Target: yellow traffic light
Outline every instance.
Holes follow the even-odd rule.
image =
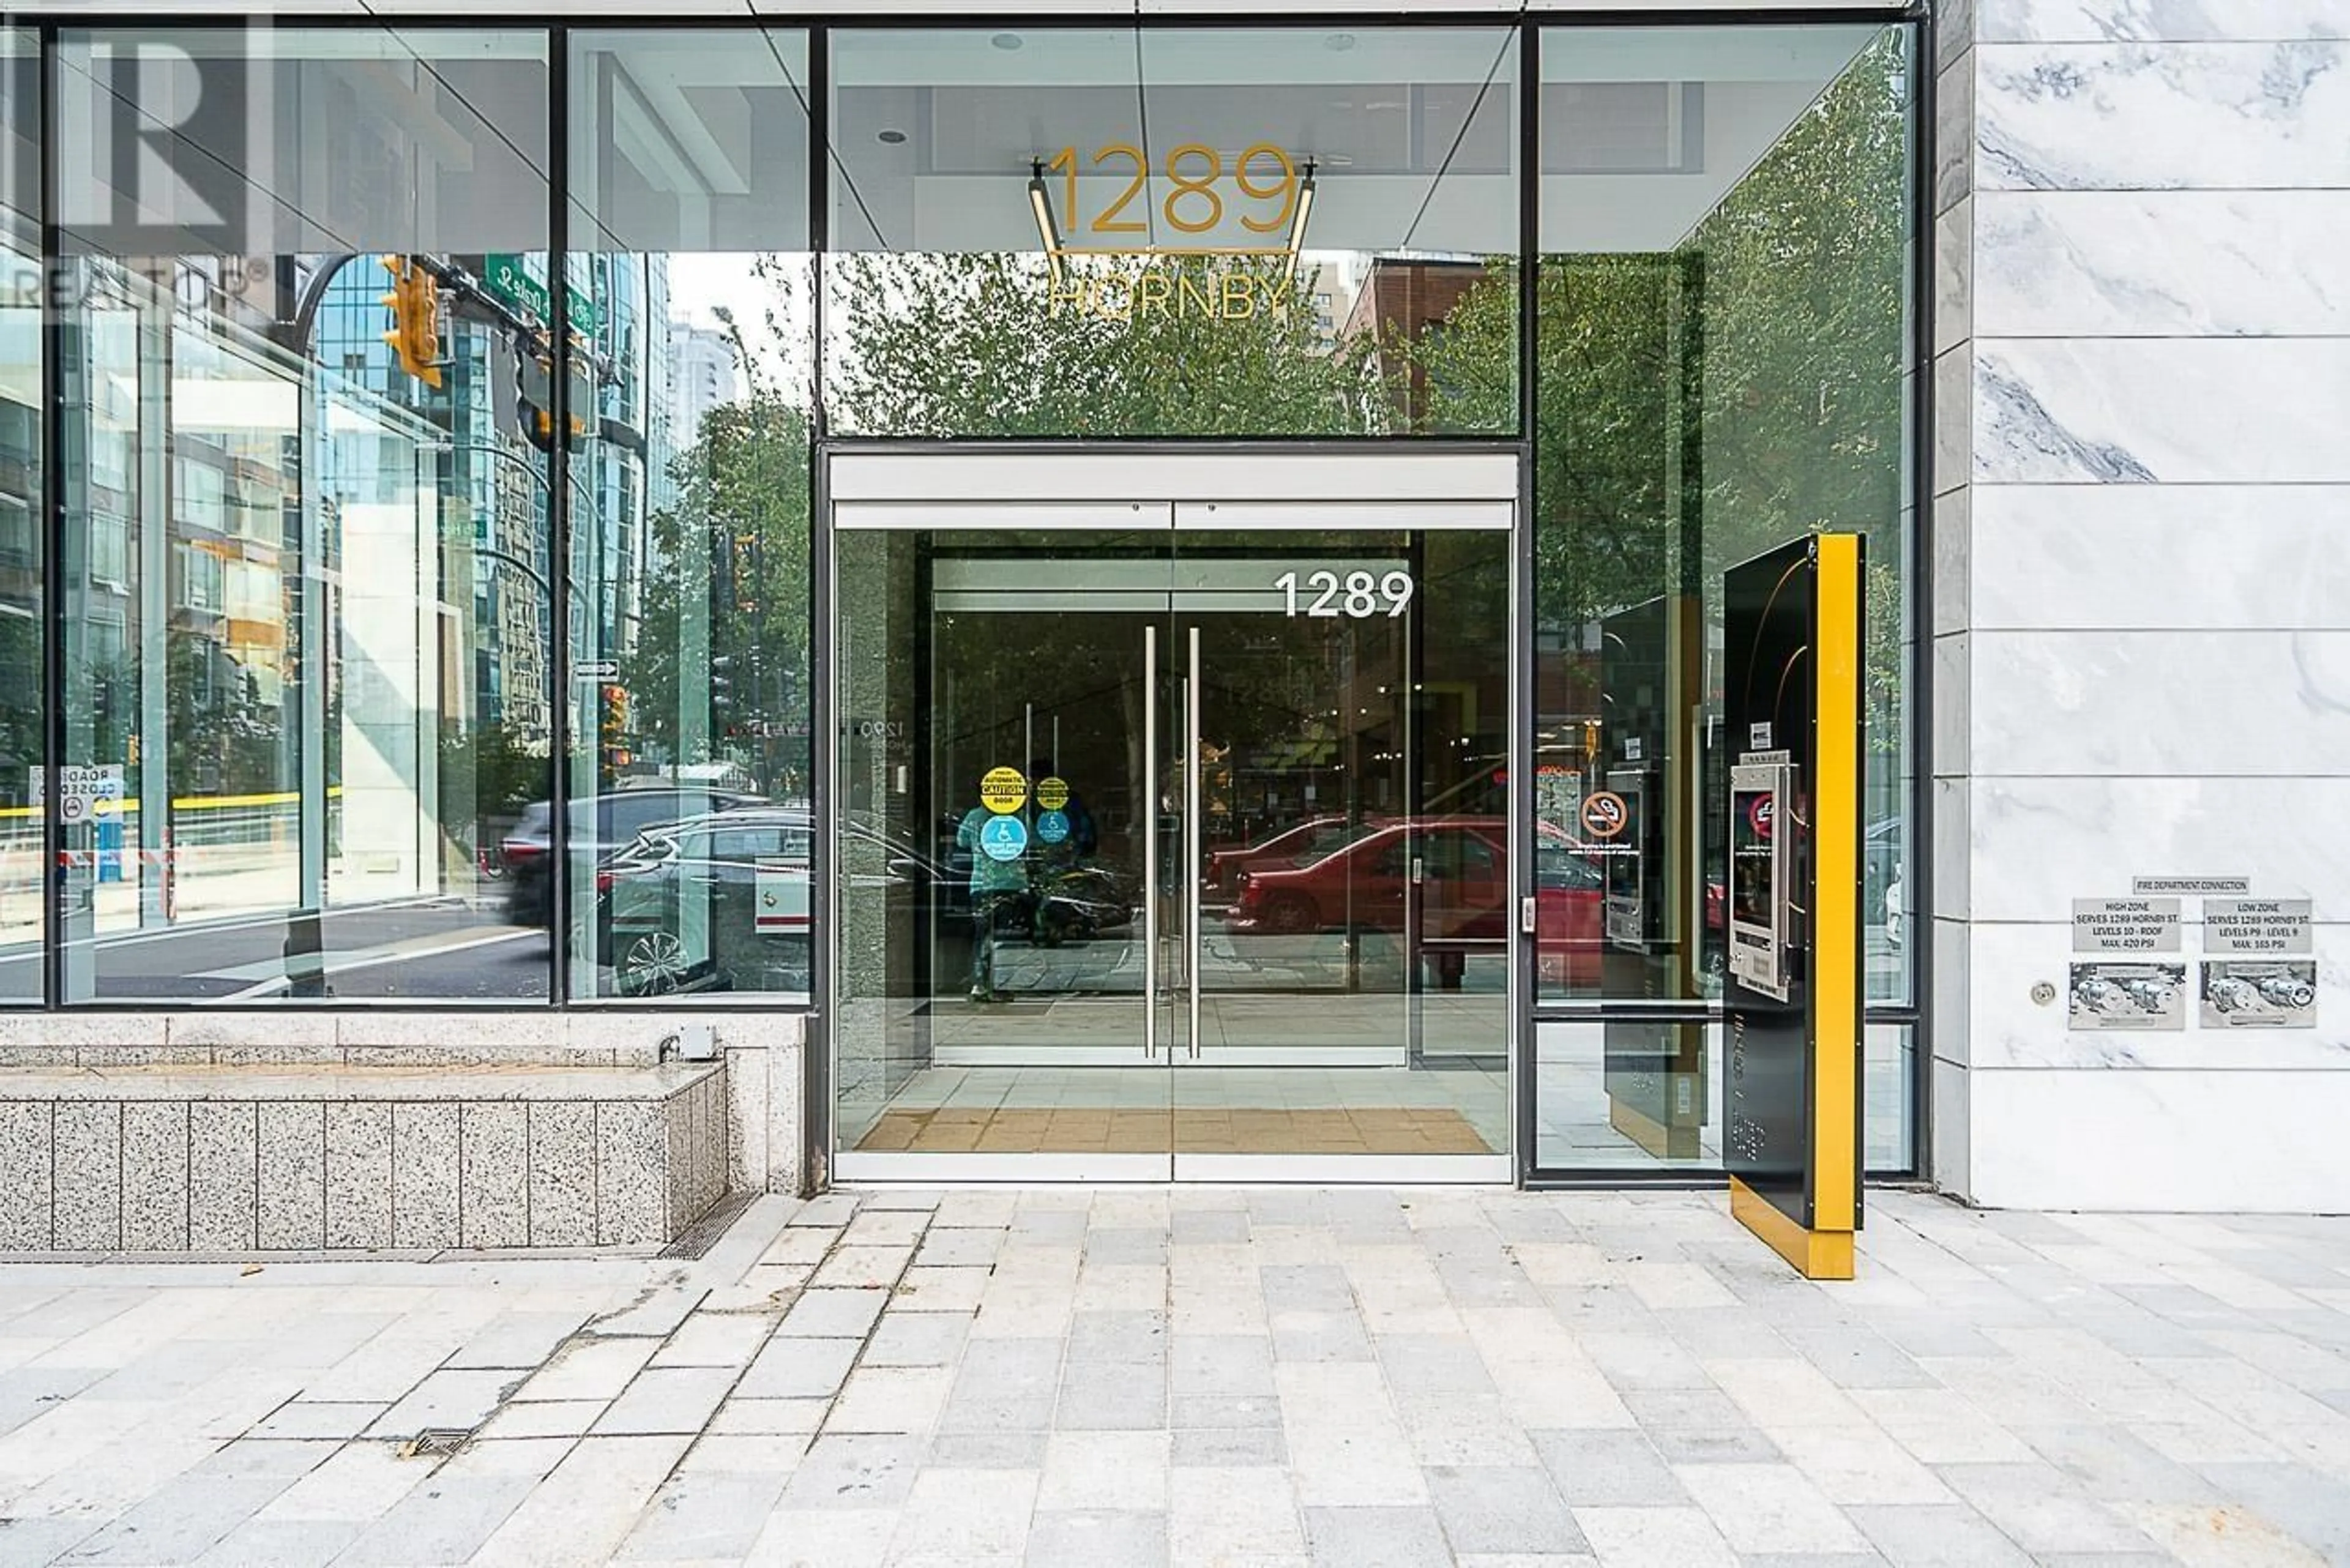
[[[432,388],[441,388],[438,280],[406,255],[387,254],[379,258],[391,279],[390,290],[380,297],[392,317],[392,327],[382,334],[382,340],[392,348],[403,371]]]

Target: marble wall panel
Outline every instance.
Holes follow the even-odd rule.
[[[392,1245],[394,1224],[393,1104],[385,1101],[331,1103],[325,1107],[326,1162],[326,1244],[332,1248],[383,1248]]]
[[[1965,1195],[1970,1189],[1970,1132],[1969,1075],[1963,1068],[1938,1058],[1931,1063],[1932,1078],[1930,1127],[1932,1152],[1930,1169],[1936,1183],[1948,1191]]]
[[[258,1107],[251,1101],[205,1100],[190,1105],[189,1182],[189,1246],[196,1251],[230,1251],[254,1248],[257,1239]]]
[[[2350,481],[2350,445],[2336,435],[2350,418],[2350,357],[2339,340],[2304,338],[1991,339],[1977,337],[1972,401],[1972,475],[1978,482],[2031,483],[2325,483]]]
[[[460,1107],[457,1104],[401,1102],[393,1105],[392,1147],[393,1246],[400,1248],[446,1249],[459,1245]]]
[[[1967,1085],[1971,1197],[1989,1206],[2156,1211],[2338,1212],[2350,1183],[2350,1072],[2122,1072],[2091,1070],[1974,1071]]]
[[[2350,248],[2350,191],[1982,192],[1971,202],[1970,287],[1964,298],[1974,332],[1986,337],[2120,337],[2339,335],[2350,330],[2350,287],[2337,259]],[[1938,262],[1948,248],[1938,237]]]
[[[55,1167],[53,1245],[60,1250],[115,1250],[121,1245],[121,1104],[113,1102],[67,1101],[56,1106],[54,1128]]]
[[[190,1237],[191,1107],[187,1103],[128,1103],[124,1106],[122,1132],[123,1210],[122,1247],[133,1251],[177,1251],[188,1249]]]
[[[1970,912],[1981,920],[2064,920],[2076,898],[2126,896],[2138,875],[2247,876],[2259,897],[2311,898],[2317,919],[2350,920],[2350,776],[1977,776],[1965,782],[1966,798],[1960,811],[1970,860]]]
[[[1932,922],[1929,936],[1933,944],[1929,1005],[1933,1026],[1931,1049],[1938,1057],[1961,1066],[1969,1063],[1971,995],[1968,980],[1972,927],[1963,920],[1939,919]]]
[[[2068,1029],[2066,986],[2071,951],[2069,922],[1976,924],[1970,928],[1965,983],[1970,1021],[1966,1066],[1974,1071],[2011,1069],[2187,1070],[2253,1073],[2324,1070],[2350,1073],[2350,926],[2319,925],[2315,943],[2319,986],[2318,1027],[2307,1030],[2203,1028],[2194,1015],[2199,932],[2186,931],[2179,961],[2188,965],[2187,1027],[2178,1031],[2095,1031]],[[2055,989],[2054,999],[2043,1005],[2031,999],[2033,985],[2045,982]]]
[[[1969,574],[1970,623],[1979,629],[2350,628],[2350,485],[1994,485],[1971,491]]]
[[[1929,542],[1931,578],[1930,633],[1938,637],[1967,630],[1971,623],[1970,595],[1972,537],[1971,507],[1976,487],[1969,486],[1937,495],[1932,507]]]
[[[1931,880],[1932,909],[1909,912],[1963,920],[1972,910],[1973,851],[1969,827],[1971,779],[1962,776],[1936,778],[1931,784],[1933,875]]]
[[[596,1240],[595,1189],[595,1104],[590,1101],[544,1101],[529,1106],[529,1243],[534,1246],[578,1247],[592,1245]]]
[[[1977,27],[1977,0],[1935,0],[1932,9],[1937,67],[1946,67],[1974,43]]]
[[[526,1104],[517,1101],[502,1103],[473,1102],[460,1106],[461,1160],[459,1184],[460,1243],[466,1248],[519,1247],[528,1244],[527,1178],[529,1165]]]
[[[1973,151],[1976,122],[1976,56],[1970,51],[1959,54],[1939,70],[1935,88],[1935,132],[1933,141],[1933,207],[1936,214],[1947,212],[1971,193],[1975,185]]]
[[[52,1244],[53,1105],[39,1101],[0,1101],[0,1251],[45,1251]]]
[[[1978,0],[1974,6],[1976,35],[1981,42],[2057,42],[2280,40],[2350,37],[2350,9],[2340,0]]]
[[[317,1250],[326,1244],[325,1209],[326,1170],[325,1105],[320,1102],[264,1102],[258,1107],[258,1201],[257,1244],[264,1249]]]
[[[2350,139],[2339,134],[2350,113],[2350,43],[2328,40],[2283,42],[1978,45],[1973,73],[1974,190],[2329,189],[2350,184]]]
[[[1975,224],[1975,200],[1970,196],[1936,217],[1934,234],[1933,348],[1938,355],[1960,345],[1973,335],[1973,270],[1972,251]]]
[[[1934,639],[1932,649],[1933,698],[1929,735],[1931,747],[1930,763],[1937,776],[1965,772],[1970,761],[1969,702],[1970,698],[1971,639],[1966,632]]]
[[[1967,754],[1978,774],[2196,775],[2222,770],[2250,775],[2337,775],[2350,768],[2350,631],[2056,631],[1970,633]]]
[[[1932,471],[1930,483],[1937,498],[1969,484],[1974,474],[1973,437],[1977,396],[1974,386],[1975,354],[1970,342],[1943,352],[1935,359],[1933,387]]]

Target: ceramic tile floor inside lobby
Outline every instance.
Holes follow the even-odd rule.
[[[1806,1284],[1727,1219],[1720,1194],[1115,1189],[867,1193],[755,1202],[703,1257],[11,1265],[0,1272],[0,1564],[598,1563],[1257,1565],[1858,1563],[2350,1563],[2350,1220],[1981,1214],[1917,1193],[1877,1192],[1856,1282]]]

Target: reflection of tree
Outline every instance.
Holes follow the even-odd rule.
[[[773,388],[755,384],[746,400],[711,410],[672,471],[679,491],[675,506],[656,515],[639,648],[626,670],[631,724],[645,749],[681,763],[747,759],[764,787],[787,793],[805,779],[808,705],[809,433],[806,414]]]
[[[1054,299],[1054,284],[1041,258],[1004,254],[849,254],[837,259],[827,296],[846,347],[827,369],[827,406],[841,431],[911,435],[1308,435],[1376,431],[1388,419],[1370,376],[1368,345],[1331,348],[1321,338],[1311,290],[1279,260],[1161,256],[1149,264],[1171,290],[1244,279],[1253,306],[1247,316],[1160,306],[1107,315]],[[1107,282],[1123,291],[1137,274],[1131,264],[1072,260],[1064,289]]]
[[[1545,256],[1537,291],[1536,573],[1540,619],[1562,631],[1697,580],[1717,600],[1721,569],[1805,532],[1846,528],[1866,534],[1871,555],[1867,690],[1873,745],[1887,752],[1898,746],[1902,607],[1900,586],[1907,250],[1907,50],[1903,33],[1889,29],[1871,43],[1670,254]],[[1493,370],[1513,343],[1512,279],[1497,267],[1419,347],[1440,391],[1439,417],[1456,422],[1497,416],[1509,382]],[[1681,558],[1675,524],[1690,514],[1701,526],[1700,559]],[[1678,444],[1690,446],[1697,488],[1675,495]]]

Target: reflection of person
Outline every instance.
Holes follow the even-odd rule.
[[[1073,784],[1066,801],[1060,808],[1068,824],[1068,835],[1059,847],[1068,857],[1080,860],[1089,858],[1097,848],[1097,832],[1094,820]],[[1036,784],[1047,778],[1059,776],[1048,759],[1037,758],[1031,761],[1030,774],[1033,791]]]
[[[957,827],[957,843],[971,857],[970,888],[973,941],[969,995],[974,1003],[1003,1000],[994,984],[995,929],[1003,907],[1024,898],[1028,882],[1024,855],[1003,861],[987,853],[981,839],[989,820],[998,815],[983,804],[970,808]]]

